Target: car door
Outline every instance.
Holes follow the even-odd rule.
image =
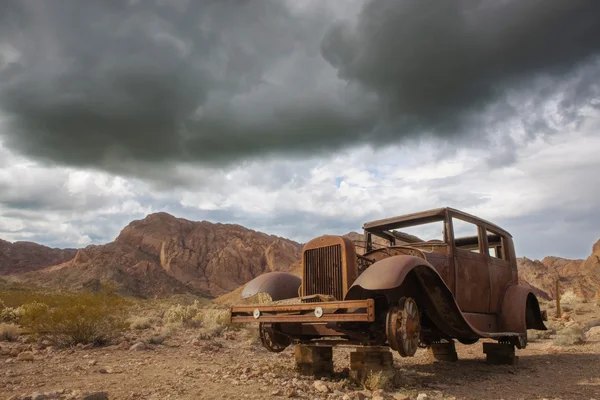
[[[490,274],[490,281],[491,285],[490,292],[490,313],[498,313],[506,287],[512,282],[513,274],[509,257],[509,252],[507,248],[508,242],[506,236],[496,231],[492,228],[486,228],[486,243],[488,262]]]
[[[463,312],[476,313],[490,313],[490,281],[489,258],[483,250],[483,228],[472,221],[468,221],[457,216],[452,216],[455,273],[456,279],[455,285],[456,289],[455,296],[457,303]]]

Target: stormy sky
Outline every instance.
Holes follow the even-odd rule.
[[[585,258],[600,235],[600,134],[600,2],[579,0],[444,0],[201,0],[149,1],[5,0],[0,5],[0,239],[32,240],[53,246],[80,246],[111,241],[126,223],[158,210],[194,220],[232,222],[302,241],[320,234],[359,230],[364,221],[436,207],[452,206],[497,222],[513,233],[519,254],[535,258],[551,255]]]

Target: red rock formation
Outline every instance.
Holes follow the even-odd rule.
[[[41,269],[53,265],[65,262],[73,258],[78,250],[75,249],[62,249],[52,248],[31,242],[20,241],[12,243],[0,239],[0,275],[24,273]]]
[[[569,290],[574,292],[578,296],[590,300],[594,298],[596,292],[600,287],[600,241],[593,246],[592,253],[586,260],[571,260],[558,257],[546,257],[542,260],[531,260],[527,258],[518,258],[519,275],[522,282],[526,282],[547,292],[554,298],[555,294],[555,282],[558,278],[561,292]]]
[[[300,257],[301,245],[296,242],[248,229],[238,225],[191,221],[175,217],[166,213],[154,213],[141,220],[134,221],[124,228],[114,242],[100,246],[90,246],[79,250],[73,260],[34,274],[27,274],[23,279],[40,284],[78,288],[87,282],[94,279],[115,284],[125,293],[144,296],[162,296],[170,294],[190,292],[211,297],[227,293],[262,273],[277,270],[288,270]]]

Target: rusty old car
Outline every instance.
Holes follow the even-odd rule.
[[[413,356],[418,348],[455,340],[465,344],[473,344],[481,338],[488,338],[520,348],[527,346],[527,329],[547,330],[536,296],[529,287],[519,284],[515,249],[512,237],[508,232],[493,223],[461,211],[447,207],[364,223],[362,241],[353,241],[345,236],[324,235],[310,240],[302,250],[301,273],[271,272],[258,276],[243,288],[241,302],[231,307],[231,322],[258,323],[262,345],[270,351],[278,352],[293,344],[334,346],[342,344],[358,346],[388,346],[404,357]],[[268,294],[268,302],[253,302],[261,292]]]

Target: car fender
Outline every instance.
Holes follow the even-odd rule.
[[[511,285],[505,291],[498,320],[499,326],[501,330],[525,333],[527,329],[548,330],[544,324],[542,315],[537,298],[531,289],[523,285]]]
[[[494,338],[506,336],[517,336],[518,332],[483,332],[472,326],[464,317],[451,291],[433,266],[428,262],[420,257],[404,255],[398,255],[381,260],[370,265],[358,278],[350,288],[345,297],[347,300],[371,298],[385,296],[390,304],[396,302],[399,297],[409,295],[414,296],[420,308],[427,309],[428,316],[439,329],[451,337],[467,339],[482,338]]]
[[[247,283],[242,292],[240,297],[243,299],[253,296],[260,293],[267,293],[271,298],[274,301],[298,297],[298,291],[301,284],[301,278],[295,275],[285,272],[267,272],[269,273],[262,274]]]

